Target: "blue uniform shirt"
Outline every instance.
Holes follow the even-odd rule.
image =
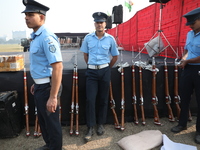
[[[89,55],[88,64],[93,65],[100,65],[108,63],[110,63],[110,55],[115,56],[119,55],[119,52],[117,48],[117,45],[114,38],[110,35],[106,33],[104,35],[100,40],[96,35],[95,32],[90,34],[89,34],[85,37],[81,47],[80,50],[85,53],[88,53]]]
[[[46,29],[44,25],[37,30],[37,31],[32,33],[31,36],[32,40],[30,46],[30,72],[33,79],[38,79],[43,78],[50,77],[52,73],[52,68],[50,64],[57,62],[61,62],[62,61],[62,57],[60,49],[60,45],[58,41],[57,36]]]
[[[194,31],[192,30],[188,32],[186,42],[185,49],[188,50],[188,55],[186,59],[190,59],[200,56],[200,32],[195,35]],[[191,65],[200,65],[200,63],[188,63]]]

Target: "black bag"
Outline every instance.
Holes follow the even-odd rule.
[[[21,105],[19,99],[18,101],[18,96],[17,91],[7,91],[5,92],[1,92],[0,95],[0,138],[5,138],[14,137],[18,136],[22,129],[22,122]]]

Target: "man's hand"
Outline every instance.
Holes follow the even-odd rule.
[[[179,64],[178,63],[178,67],[182,68],[183,70],[184,68],[187,64],[187,60],[181,60]]]
[[[30,91],[33,96],[34,94],[34,83],[31,87]]]
[[[49,98],[46,105],[48,111],[54,113],[55,113],[57,106],[57,98]]]

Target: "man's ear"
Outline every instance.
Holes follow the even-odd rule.
[[[45,20],[45,15],[41,14],[40,15],[41,20]]]

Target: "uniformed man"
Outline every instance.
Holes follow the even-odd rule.
[[[62,150],[62,134],[61,125],[59,121],[59,116],[58,99],[57,99],[60,95],[61,90],[62,71],[63,67],[62,62],[62,57],[59,42],[57,37],[44,26],[46,16],[46,12],[50,9],[49,8],[33,0],[23,0],[23,3],[26,7],[22,13],[25,13],[25,20],[28,27],[33,29],[33,33],[31,35],[32,40],[30,44],[30,70],[31,76],[35,83],[31,88],[31,93],[34,94],[35,103],[37,107],[38,118],[43,138],[46,144],[36,150]]]
[[[110,35],[105,32],[106,23],[107,15],[101,12],[97,12],[92,15],[94,19],[94,24],[96,31],[93,33],[86,35],[83,42],[80,50],[84,53],[84,59],[88,67],[86,73],[86,98],[87,96],[86,105],[86,119],[88,130],[86,135],[84,138],[86,142],[90,141],[92,136],[94,132],[94,125],[98,124],[97,130],[97,134],[100,135],[104,134],[105,130],[103,125],[104,125],[106,121],[107,111],[109,90],[110,76],[110,68],[114,65],[118,58],[119,53],[117,47],[115,39]],[[96,109],[95,107],[97,95],[98,93],[98,109],[97,120],[96,117]],[[112,56],[111,58],[110,60],[110,56]]]
[[[187,129],[188,114],[189,110],[189,105],[193,91],[195,91],[198,109],[197,116],[196,127],[196,131],[195,142],[199,144],[200,144],[200,91],[200,41],[200,8],[197,8],[193,10],[184,15],[184,16],[187,20],[186,26],[187,24],[192,30],[188,32],[187,37],[187,38],[184,50],[184,54],[180,63],[179,67],[183,69],[181,76],[180,87],[181,106],[181,110],[180,117],[178,125],[172,128],[171,131],[177,133]]]

